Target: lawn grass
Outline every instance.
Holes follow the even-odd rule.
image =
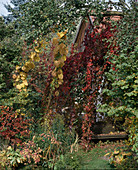
[[[95,169],[93,170],[100,169],[98,170],[102,169],[106,170],[107,169],[111,169],[109,170],[116,169],[110,165],[109,162],[109,158],[105,156],[105,154],[114,150],[114,149],[118,149],[124,147],[123,144],[117,143],[111,143],[109,144],[99,144],[99,146],[95,146],[95,147],[91,149],[91,151],[87,153],[83,153],[83,167],[82,165],[80,169],[85,170],[91,170]]]
[[[94,148],[93,150],[86,154],[84,154],[84,165],[80,168],[85,170],[88,169],[111,169],[110,165],[107,159],[106,161],[104,158],[105,152],[100,148]]]

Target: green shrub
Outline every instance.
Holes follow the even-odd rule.
[[[64,155],[61,155],[59,159],[56,163],[54,167],[55,170],[58,169],[75,169],[75,170],[80,168],[83,163],[82,159],[83,160],[81,155],[77,153],[73,152],[75,153],[68,153]]]
[[[2,149],[4,150],[0,151],[0,168],[4,167],[9,169],[13,167],[17,167],[18,165],[23,163],[25,160],[24,156],[23,156],[20,154],[20,150],[18,148],[16,151],[10,146],[6,149]]]
[[[34,134],[33,139],[35,144],[42,149],[42,160],[40,164],[45,168],[50,168],[54,167],[55,164],[61,155],[63,155],[70,151],[71,151],[72,145],[74,142],[76,145],[75,140],[75,134],[73,130],[71,132],[68,127],[65,126],[64,122],[64,118],[62,115],[56,114],[51,122],[51,126],[44,129],[45,128],[40,126],[40,124],[37,128],[37,130]],[[73,147],[72,151],[74,149]]]
[[[105,56],[105,58],[110,58],[110,62],[112,63],[112,67],[110,67],[109,71],[105,73],[105,75],[110,83],[110,87],[106,87],[103,91],[103,94],[108,96],[108,99],[104,102],[106,103],[102,105],[100,110],[102,113],[106,113],[110,116],[114,117],[114,119],[119,119],[126,123],[125,124],[121,126],[123,127],[125,131],[129,133],[129,137],[130,145],[133,145],[132,150],[136,152],[138,152],[136,148],[137,144],[137,135],[136,137],[137,129],[137,123],[138,113],[137,104],[138,82],[138,75],[137,68],[138,64],[137,55],[138,50],[137,39],[137,22],[138,22],[136,14],[137,14],[137,9],[136,0],[135,2],[131,0],[130,1],[130,8],[127,7],[122,10],[124,16],[116,25],[116,30],[117,30],[114,36],[114,38],[112,38],[111,43],[115,42],[114,43],[116,47],[114,48],[113,46],[113,50],[109,51],[108,55]],[[125,122],[125,119],[128,119],[127,122]]]

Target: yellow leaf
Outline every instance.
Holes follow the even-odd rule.
[[[30,69],[34,69],[35,67],[35,65],[32,61],[29,65]]]
[[[63,74],[59,74],[58,77],[61,81],[63,78]]]
[[[9,150],[13,148],[11,147],[10,145],[7,149]]]
[[[16,66],[16,70],[18,71],[21,67],[17,65]]]
[[[38,56],[34,57],[34,61],[37,62],[41,61],[40,60],[40,58],[41,57]]]
[[[22,110],[18,109],[15,111],[20,113],[20,111]]]
[[[29,72],[30,68],[26,66],[23,66],[22,69],[23,71],[28,72]]]
[[[0,153],[0,157],[2,157],[6,154],[6,150],[2,150]]]
[[[26,77],[28,75],[26,73],[22,72],[20,72],[20,76],[22,77]]]
[[[19,81],[20,80],[20,76],[19,75],[17,76],[15,81]]]
[[[21,80],[25,80],[27,78],[25,77],[21,77]]]
[[[63,65],[64,64],[64,61],[63,58],[60,58],[58,61],[60,62],[60,65]],[[62,66],[61,66],[62,67]]]
[[[60,63],[60,61],[55,60],[54,63],[55,67],[59,67]]]
[[[55,77],[56,77],[56,74],[55,69],[52,73],[52,76]]]
[[[29,56],[33,61],[36,54],[35,52],[31,52],[31,55]]]
[[[16,165],[16,163],[14,161],[12,165],[13,165],[14,168]]]
[[[63,82],[63,80],[61,78],[59,81],[58,79],[58,83],[60,86]]]
[[[116,161],[119,165],[123,160],[123,157],[121,156],[117,156]]]
[[[26,93],[27,89],[26,88],[23,89]]]
[[[57,38],[53,38],[53,44],[54,46],[58,44],[58,40],[60,39]]]
[[[34,50],[38,53],[39,53],[41,52],[37,49]]]
[[[23,86],[22,84],[18,84],[17,86],[16,84],[16,88],[20,90]]]
[[[18,82],[20,79],[17,78],[15,81]]]
[[[125,152],[121,154],[124,156],[131,156],[133,154],[130,152],[127,153]]]
[[[55,94],[57,96],[59,96],[59,91],[56,91]]]
[[[34,63],[32,62],[26,62],[25,65],[27,67],[29,67],[29,70],[32,69],[36,68],[35,67]]]
[[[68,30],[66,30],[63,32],[57,33],[58,37],[60,38],[64,37]]]
[[[62,49],[66,48],[66,45],[63,43],[62,43],[58,46],[60,46],[60,49]]]
[[[20,163],[21,162],[19,158],[17,158],[17,162]]]
[[[66,61],[66,56],[64,54],[61,59],[64,61]]]
[[[60,54],[63,55],[67,55],[68,53],[68,51],[65,47],[64,49],[60,49]]]
[[[103,156],[106,156],[110,154],[111,153],[107,153]]]
[[[114,149],[114,154],[118,154],[120,152],[115,150]]]
[[[54,52],[54,56],[58,54],[59,50],[59,46],[56,46],[54,49],[53,54]]]
[[[61,43],[59,49],[60,54],[63,55],[67,55],[68,51],[65,44]]]
[[[25,87],[25,84],[23,83],[20,84],[22,89],[23,88]]]
[[[64,31],[65,35],[68,31],[68,29],[67,29]]]
[[[63,32],[58,33],[60,32],[57,33],[57,34],[60,39],[66,34]]]
[[[109,134],[113,134],[112,130]]]
[[[26,86],[28,86],[28,83],[26,79],[25,82],[24,80],[22,84]]]
[[[17,76],[16,75],[16,74],[13,74],[12,78],[13,77],[14,80]]]

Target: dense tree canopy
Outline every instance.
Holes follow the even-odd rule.
[[[0,167],[14,167],[19,165],[24,166],[32,164],[39,165],[45,168],[56,168],[58,161],[63,163],[64,157],[68,152],[74,152],[78,150],[78,138],[82,147],[88,151],[92,145],[93,129],[96,123],[97,114],[112,117],[112,123],[118,122],[122,121],[122,129],[126,131],[129,136],[129,145],[135,156],[137,152],[137,90],[138,86],[137,59],[137,9],[136,2],[130,0],[129,5],[120,0],[119,3],[107,2],[103,0],[24,0],[12,0],[14,7],[6,6],[6,8],[12,13],[5,18],[6,23],[0,18],[0,81],[0,138],[2,142],[7,148],[0,151]],[[77,26],[81,19],[85,19],[89,15],[95,16],[95,21],[93,27],[87,29],[81,46],[84,50],[80,52],[71,42],[74,35],[77,29]],[[119,21],[113,21],[110,16],[113,14],[109,11],[113,8],[117,10],[121,10],[121,16]],[[78,163],[76,159],[74,167],[78,167]],[[124,156],[118,159],[120,164]],[[99,30],[99,24],[103,26]]]
[[[108,4],[100,1],[90,1],[82,0],[84,1],[64,0],[60,1],[52,0],[38,0],[34,1],[30,0],[27,1],[13,1],[13,5],[17,5],[17,8],[12,8],[14,9],[6,7],[11,11],[12,11],[12,16],[17,19],[16,20],[15,24],[21,34],[25,36],[26,40],[30,41],[31,42],[36,38],[37,38],[41,35],[46,35],[52,31],[52,30],[57,31],[55,30],[62,31],[68,28],[68,35],[70,35],[71,37],[72,31],[74,32],[78,23],[82,17],[86,16],[89,12],[90,14],[93,8],[94,9],[94,13],[96,13],[96,15],[101,15],[101,11],[105,11],[107,8]]]

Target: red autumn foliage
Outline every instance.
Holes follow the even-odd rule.
[[[57,89],[60,92],[58,97],[53,94],[52,97],[51,108],[56,111],[53,112],[60,114],[64,114],[65,120],[65,124],[71,128],[74,126],[76,130],[81,136],[83,146],[88,149],[90,148],[90,142],[93,134],[92,127],[95,122],[96,116],[95,118],[97,106],[97,99],[100,94],[99,90],[103,88],[103,80],[103,76],[104,72],[108,70],[111,66],[115,71],[115,67],[110,61],[110,54],[105,60],[105,56],[108,52],[112,53],[116,53],[117,49],[116,44],[111,44],[107,41],[114,35],[115,31],[110,24],[105,27],[100,33],[97,28],[93,29],[91,33],[89,28],[86,33],[83,45],[85,47],[83,52],[75,52],[74,48],[72,45],[71,53],[70,57],[68,57],[62,69],[63,71],[64,81],[62,85]],[[42,103],[43,112],[45,112],[48,101],[50,90],[50,84],[52,80],[51,73],[54,67],[52,62],[45,60],[46,56],[43,54],[36,73],[34,73],[34,80],[40,76],[39,80],[43,79],[43,83],[40,85],[31,82],[33,87],[42,94],[42,99],[41,103]],[[49,58],[53,58],[52,54],[48,54]],[[51,114],[50,119],[53,118]],[[39,75],[35,74],[39,72]],[[77,106],[75,105],[77,101]],[[81,113],[85,113],[82,115]]]
[[[24,116],[19,115],[14,111],[8,107],[1,106],[0,109],[1,113],[0,114],[0,137],[1,135],[4,139],[8,139],[11,144],[21,143],[22,141],[22,137],[28,137],[29,135],[29,126],[30,120],[25,119]]]
[[[105,29],[104,29],[99,33],[96,27],[91,33],[88,28],[83,44],[85,50],[83,52],[75,53],[73,47],[71,52],[71,56],[67,59],[63,68],[64,80],[64,84],[60,88],[60,95],[58,98],[58,103],[62,105],[61,109],[66,106],[70,107],[69,108],[69,112],[64,114],[67,119],[67,123],[70,124],[70,127],[73,126],[72,118],[73,116],[74,122],[78,119],[78,124],[76,128],[79,129],[81,123],[82,130],[81,134],[82,138],[82,142],[87,149],[89,149],[89,145],[91,138],[93,134],[92,130],[92,126],[95,121],[97,98],[99,94],[99,89],[102,88],[102,84],[103,76],[104,72],[108,70],[112,64],[109,56],[106,60],[104,57],[107,53],[107,51],[112,50],[114,53],[115,45],[111,44],[107,41],[114,35],[115,29],[112,29],[111,25],[107,25]],[[76,102],[83,106],[80,112],[85,112],[84,117],[83,115],[81,119],[79,114],[78,116],[78,111],[75,107],[76,98],[80,97],[80,100]],[[84,83],[79,83],[82,81]],[[58,112],[60,110],[58,107]]]

